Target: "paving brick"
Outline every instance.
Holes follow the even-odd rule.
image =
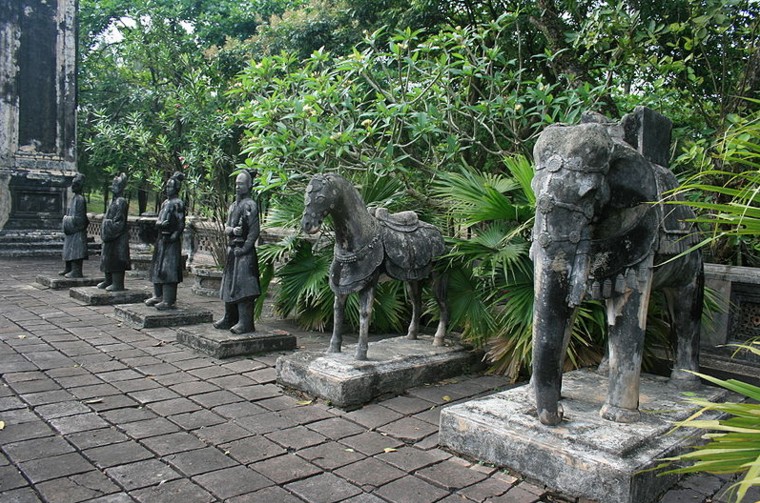
[[[680,488],[670,490],[665,493],[660,500],[660,503],[701,503],[705,500],[703,495],[691,489],[684,489]]]
[[[507,492],[500,496],[493,497],[488,499],[486,503],[534,503],[540,501],[540,497],[518,486],[510,488]]]
[[[405,415],[413,415],[428,410],[432,407],[436,407],[433,403],[423,399],[415,397],[405,396],[397,396],[382,402],[382,406],[390,409]]]
[[[190,396],[190,395],[206,393],[219,390],[219,387],[205,381],[199,380],[193,376],[192,380],[171,385],[170,386],[171,390],[183,396]]]
[[[54,380],[46,378],[16,382],[10,382],[9,385],[17,394],[25,394],[49,391],[61,389],[61,386]],[[3,400],[0,400],[0,409],[2,409]]]
[[[391,482],[376,490],[374,493],[392,503],[431,503],[440,500],[449,493],[420,479],[413,476],[407,476]]]
[[[225,503],[260,503],[264,502],[289,503],[303,503],[303,500],[293,495],[287,491],[278,487],[273,486],[254,492],[228,499]]]
[[[87,413],[91,412],[91,409],[86,405],[77,401],[68,401],[51,404],[38,406],[33,410],[45,420],[49,420],[62,417]]]
[[[323,474],[294,482],[286,485],[285,488],[307,501],[311,503],[331,503],[338,502],[361,493],[361,489],[341,479],[330,473],[323,473]]]
[[[361,494],[357,495],[346,500],[342,503],[386,503],[382,499],[372,494],[366,493]],[[463,503],[468,503],[466,502],[460,502]]]
[[[508,491],[513,486],[502,480],[493,478],[489,478],[482,481],[459,490],[458,493],[463,496],[474,501],[485,501],[489,498],[500,496]]]
[[[397,412],[377,404],[370,404],[360,409],[346,413],[344,417],[359,424],[368,429],[374,429],[385,424],[395,421],[403,417],[403,415]]]
[[[122,381],[118,381],[111,383],[111,384],[125,393],[134,393],[154,389],[161,388],[160,384],[151,379],[145,378],[138,379],[134,379]],[[173,397],[165,397],[168,398],[175,398]]]
[[[182,370],[189,371],[213,366],[214,365],[204,358],[191,358],[173,362],[174,365]],[[230,370],[228,373],[232,373]]]
[[[276,372],[274,367],[270,367],[250,372],[243,374],[247,377],[252,379],[258,383],[263,384],[274,383],[276,380]]]
[[[701,473],[699,474],[686,477],[680,481],[679,486],[688,489],[692,489],[702,494],[713,495],[720,489],[723,484],[722,480],[716,476]]]
[[[189,373],[201,379],[206,380],[225,376],[234,374],[232,371],[225,368],[218,366],[215,365],[211,366],[207,366],[200,368],[189,370]]]
[[[166,400],[179,398],[179,395],[167,388],[160,387],[160,388],[147,389],[128,393],[131,398],[142,404]]]
[[[214,412],[228,419],[235,419],[252,416],[269,412],[268,410],[253,403],[246,401],[238,401],[238,402],[217,406],[212,409]]]
[[[114,424],[121,424],[152,419],[157,419],[159,416],[154,412],[135,403],[135,406],[105,411],[100,414],[106,420]]]
[[[112,427],[102,429],[89,431],[67,435],[65,438],[79,449],[83,450],[125,441],[130,440],[125,434]]]
[[[236,388],[240,388],[258,384],[257,382],[252,379],[238,374],[233,374],[231,375],[209,379],[209,382],[223,389],[229,390],[233,390]],[[228,367],[224,367],[229,370],[233,370]]]
[[[8,383],[14,383],[44,379],[47,375],[46,373],[39,371],[30,371],[26,372],[4,372],[2,376],[3,380]]]
[[[167,465],[155,459],[151,459],[114,467],[107,469],[106,474],[127,490],[130,491],[155,485],[179,478],[180,476],[177,472]]]
[[[51,436],[8,444],[3,444],[2,449],[14,463],[18,463],[44,457],[51,456],[73,452],[74,448],[62,438],[57,436]]]
[[[147,408],[153,411],[157,414],[164,417],[168,416],[197,411],[201,409],[199,405],[189,399],[181,397],[173,399],[151,403],[147,405]]]
[[[281,395],[275,397],[256,401],[257,404],[271,411],[279,411],[292,408],[299,406],[299,400],[287,395]]]
[[[379,427],[377,431],[384,433],[399,439],[405,442],[417,442],[438,431],[438,427],[429,423],[410,417],[405,417],[398,420]]]
[[[331,418],[307,424],[308,428],[319,433],[328,438],[333,440],[337,440],[364,432],[365,428],[340,417],[331,417]]]
[[[413,415],[414,418],[427,422],[434,425],[438,427],[440,423],[440,418],[441,412],[446,406],[436,406],[419,413]]]
[[[277,443],[290,450],[298,450],[317,445],[325,442],[326,438],[320,434],[308,429],[303,426],[296,426],[297,427],[272,432],[264,435],[269,439]]]
[[[39,499],[33,489],[29,487],[22,488],[1,493],[4,502],[13,503],[41,503],[42,500]]]
[[[92,462],[101,469],[142,460],[148,459],[153,457],[153,453],[135,441],[127,441],[93,448],[82,452]]]
[[[139,404],[125,395],[118,394],[120,395],[113,395],[100,397],[84,401],[85,405],[86,404],[92,409],[99,412],[104,412],[119,409],[137,408]]]
[[[283,393],[279,387],[273,384],[267,384],[265,385],[257,385],[234,389],[234,392],[238,395],[246,399],[254,402],[282,395]]]
[[[19,467],[26,476],[32,483],[36,483],[48,480],[85,472],[91,471],[95,469],[81,454],[75,452],[53,456],[49,456],[20,463]]]
[[[21,398],[27,403],[32,406],[36,406],[68,401],[76,399],[72,394],[65,390],[55,390],[53,391],[49,391],[37,393],[25,394],[21,395]]]
[[[51,419],[50,423],[60,434],[65,435],[79,432],[99,429],[108,427],[109,423],[103,419],[96,413],[90,412],[90,413],[67,416]]]
[[[136,501],[126,493],[122,492],[108,495],[93,499],[87,501],[87,503],[133,503]]]
[[[447,460],[442,462],[417,471],[415,475],[420,478],[450,491],[460,489],[469,486],[486,479],[486,475],[480,472],[468,468],[451,460]]]
[[[216,425],[200,428],[194,431],[193,434],[206,443],[212,445],[218,445],[251,436],[251,432],[231,422],[227,422]]]
[[[322,469],[306,461],[297,455],[288,453],[284,455],[275,457],[252,464],[249,467],[269,479],[280,485],[316,475],[322,472]]]
[[[3,443],[10,443],[30,439],[54,435],[55,433],[49,426],[42,421],[37,420],[35,421],[28,421],[16,424],[8,422],[2,432],[2,439]]]
[[[233,372],[242,374],[244,373],[262,369],[267,367],[268,365],[258,361],[250,359],[241,359],[239,360],[227,362],[222,365],[221,366]]]
[[[175,374],[178,370],[177,367],[159,360],[158,363],[155,363],[147,365],[138,365],[134,366],[135,370],[147,376],[158,376],[171,374]]]
[[[353,463],[366,457],[366,455],[359,452],[352,448],[336,442],[328,442],[323,444],[299,451],[297,454],[312,463],[326,470],[331,471],[337,468]]]
[[[181,479],[168,482],[136,491],[131,493],[138,502],[145,503],[210,503],[216,501],[216,498],[202,488],[186,479]]]
[[[56,378],[56,380],[60,386],[66,389],[102,384],[104,382],[93,374],[87,372],[87,373],[80,375],[62,377]]]
[[[361,434],[345,438],[340,441],[343,444],[365,454],[370,456],[384,452],[388,449],[403,447],[403,443],[393,438],[376,432],[369,431]]]
[[[116,370],[108,372],[99,373],[97,376],[104,381],[110,383],[134,379],[142,378],[144,376],[132,369],[126,368],[124,369]]]
[[[333,473],[369,492],[394,480],[404,477],[406,473],[386,463],[374,458],[367,458],[336,470]]]
[[[307,425],[311,423],[335,417],[335,415],[327,410],[321,408],[319,404],[313,404],[306,406],[300,406],[290,409],[285,409],[280,411],[280,414],[298,424],[303,425]]]
[[[419,441],[414,444],[417,448],[424,450],[429,450],[438,448],[439,444],[439,436],[438,432],[433,434],[426,437]]]
[[[195,436],[186,432],[177,432],[173,433],[142,439],[141,443],[154,452],[161,456],[202,448],[206,445]]]
[[[118,492],[120,488],[99,471],[91,471],[86,473],[44,482],[35,486],[46,502],[63,502],[72,503],[89,500],[110,494]]]
[[[37,421],[40,419],[38,417],[34,412],[28,408],[22,409],[16,409],[2,412],[2,419],[6,424],[6,425],[23,423]]]
[[[233,467],[207,473],[193,477],[193,481],[208,491],[214,494],[217,498],[225,500],[237,496],[253,492],[274,485],[269,479],[253,470],[242,466]]]
[[[284,454],[287,453],[285,449],[273,442],[262,436],[257,435],[234,441],[219,447],[235,459],[244,464],[248,464]]]
[[[157,418],[152,419],[121,424],[120,428],[124,430],[126,434],[135,439],[141,439],[179,431],[179,427],[175,424],[164,418]]]
[[[205,448],[173,454],[164,456],[164,460],[168,462],[179,471],[187,476],[191,477],[200,474],[231,467],[237,464],[235,461],[228,457],[215,447],[205,447]]]
[[[206,408],[211,408],[222,405],[243,401],[244,399],[238,395],[226,390],[219,390],[208,393],[195,394],[190,397],[191,399]]]
[[[169,419],[184,429],[189,431],[204,427],[212,426],[226,422],[226,419],[208,410],[202,409],[198,411],[170,416]]]
[[[27,486],[28,482],[21,473],[16,466],[11,465],[8,465],[0,467],[0,491],[4,492]]]
[[[266,434],[281,429],[294,427],[297,424],[283,417],[279,413],[273,412],[235,419],[235,423],[253,433],[260,434]]]

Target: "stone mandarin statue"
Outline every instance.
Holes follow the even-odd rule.
[[[72,181],[71,189],[74,194],[62,222],[62,229],[64,233],[64,244],[62,257],[65,263],[65,268],[59,274],[69,278],[83,278],[82,270],[83,260],[88,258],[87,239],[87,227],[89,223],[85,199],[82,194],[85,177],[81,174],[77,174]]]
[[[112,186],[113,198],[104,217],[101,227],[102,248],[100,269],[105,275],[105,280],[96,286],[107,291],[121,291],[125,290],[124,284],[125,272],[131,268],[129,246],[129,236],[127,223],[128,209],[128,202],[123,196],[126,187],[127,179],[126,174],[122,173],[113,179]]]
[[[236,177],[236,199],[229,208],[225,231],[229,242],[220,295],[225,304],[225,316],[212,325],[218,329],[228,329],[236,335],[255,331],[253,313],[255,300],[260,294],[259,271],[255,244],[260,232],[258,205],[251,197],[251,192],[256,173],[245,170]]]
[[[162,205],[157,218],[156,227],[158,234],[154,248],[150,271],[150,280],[154,286],[154,295],[145,301],[146,306],[154,306],[159,310],[176,309],[177,287],[183,278],[182,249],[182,236],[185,225],[185,204],[178,196],[184,176],[181,172],[175,172],[166,183],[165,190],[167,198]]]

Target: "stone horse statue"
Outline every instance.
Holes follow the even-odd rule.
[[[585,296],[605,301],[609,331],[608,361],[609,385],[606,401],[600,412],[602,417],[617,422],[636,422],[639,418],[639,380],[648,303],[652,289],[663,289],[672,321],[671,327],[677,346],[671,381],[683,389],[693,389],[699,385],[699,379],[688,371],[698,371],[699,326],[702,309],[704,276],[701,255],[698,250],[678,257],[699,241],[696,232],[686,220],[695,216],[687,206],[661,204],[663,193],[678,186],[675,177],[664,167],[667,163],[671,124],[668,119],[646,108],[640,107],[615,124],[598,115],[585,115],[583,123],[574,126],[558,125],[549,127],[542,132],[534,148],[536,171],[532,184],[537,200],[531,257],[534,263],[533,370],[531,382],[536,400],[538,418],[543,424],[556,425],[562,420],[563,413],[560,401],[563,361],[577,308]]]
[[[381,273],[405,282],[412,302],[412,319],[408,329],[407,339],[416,339],[419,331],[419,320],[422,308],[420,280],[433,276],[434,292],[440,311],[440,318],[433,344],[437,346],[443,345],[448,319],[448,308],[446,302],[446,284],[433,268],[434,259],[444,253],[445,245],[441,232],[433,226],[418,219],[417,214],[412,211],[390,214],[382,208],[368,210],[360,194],[350,182],[337,174],[317,175],[313,177],[306,189],[302,228],[305,233],[312,234],[318,232],[325,217],[331,215],[335,233],[334,257],[330,269],[329,284],[335,296],[333,330],[328,353],[341,352],[345,304],[349,294],[358,292],[360,301],[359,339],[356,351],[356,360],[367,360],[368,328],[373,306],[375,287]]]

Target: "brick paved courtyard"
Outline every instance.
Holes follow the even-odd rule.
[[[0,502],[196,503],[291,502],[506,502],[515,503],[567,501],[516,475],[460,458],[437,447],[438,418],[442,407],[508,387],[504,378],[477,374],[407,390],[406,394],[349,412],[285,393],[274,383],[276,354],[217,361],[177,344],[174,329],[132,329],[113,316],[113,306],[84,306],[69,297],[68,290],[47,290],[33,283],[36,274],[55,274],[62,264],[52,259],[0,259],[0,422]],[[664,503],[726,501],[727,480],[712,476],[691,476],[661,498]],[[267,324],[296,333],[301,350],[327,347],[328,334],[302,332],[286,322],[267,319]],[[179,291],[179,303],[208,308],[220,317],[223,307],[220,300],[191,294],[188,279]],[[97,257],[85,263],[85,274],[97,275]],[[146,284],[146,280],[127,278],[127,287]]]

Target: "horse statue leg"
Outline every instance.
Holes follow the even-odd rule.
[[[407,339],[411,340],[415,340],[418,338],[419,328],[419,323],[421,311],[421,287],[419,281],[411,280],[406,283],[407,292],[410,298],[412,305],[412,314],[410,323],[408,328]]]
[[[360,321],[358,341],[356,352],[355,360],[367,360],[368,340],[368,330],[373,307],[375,288],[375,283],[373,281],[359,292],[360,307]]]
[[[333,331],[328,350],[327,353],[340,353],[342,344],[342,329],[344,321],[344,311],[347,298],[347,294],[338,294],[336,293],[334,297],[334,306]]]
[[[446,276],[434,271],[433,274],[433,286],[434,294],[439,310],[439,323],[434,337],[433,346],[443,346],[449,319],[449,315],[447,299],[447,288],[448,284]]]

